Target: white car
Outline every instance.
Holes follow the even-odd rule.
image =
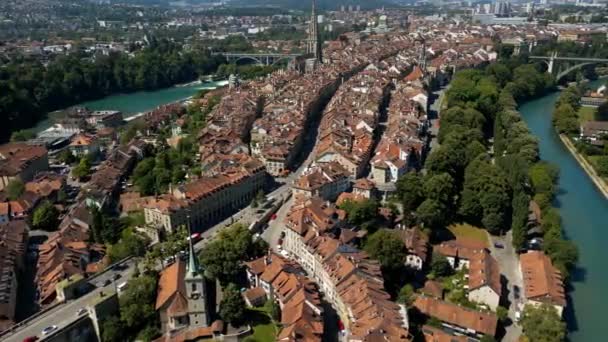
[[[77,311],[76,316],[80,316],[86,313],[88,311],[84,308],[81,308]]]
[[[59,328],[55,325],[51,325],[53,326],[46,327],[46,328],[42,330],[42,335],[44,335],[45,336],[50,334],[57,330]]]

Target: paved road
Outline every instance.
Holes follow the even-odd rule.
[[[135,262],[131,259],[124,264],[126,267],[121,270],[109,270],[99,276],[92,279],[91,285],[96,287],[86,295],[57,306],[28,323],[21,329],[13,333],[1,337],[0,339],[4,341],[15,342],[21,342],[25,339],[31,336],[37,336],[42,337],[41,332],[44,328],[52,326],[63,327],[75,321],[78,317],[76,314],[79,309],[84,308],[93,300],[97,298],[102,293],[111,293],[116,290],[116,286],[130,277],[134,269]],[[116,281],[112,281],[116,273],[121,276]],[[106,280],[110,280],[109,284],[105,285]]]
[[[518,305],[521,303],[523,294],[523,277],[520,270],[518,256],[515,250],[512,246],[512,233],[510,230],[505,236],[499,237],[490,236],[490,248],[491,253],[496,259],[499,265],[502,274],[507,280],[506,288],[508,292],[508,299],[510,304],[509,309],[509,318],[514,323],[506,327],[506,334],[502,341],[507,342],[513,342],[518,341],[522,333],[521,327],[515,321],[515,313],[518,309]],[[499,241],[505,248],[495,248],[493,244]],[[515,293],[514,286],[519,287],[519,298],[515,298]]]

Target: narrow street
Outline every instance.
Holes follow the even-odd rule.
[[[490,244],[489,248],[491,253],[497,261],[501,272],[503,287],[503,291],[506,291],[506,297],[508,300],[509,310],[509,318],[511,322],[506,327],[506,333],[502,341],[507,342],[517,342],[522,333],[522,329],[516,322],[515,316],[522,299],[524,289],[523,286],[523,277],[520,270],[518,256],[512,245],[512,232],[510,231],[501,237],[489,236],[490,240]],[[505,247],[503,248],[496,248],[495,245],[497,243]]]

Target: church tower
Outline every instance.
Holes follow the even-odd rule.
[[[307,53],[312,56],[320,63],[322,62],[321,49],[321,45],[319,39],[318,20],[316,12],[316,0],[312,0],[312,10],[310,22],[308,31],[307,48]]]
[[[189,238],[189,260],[184,280],[186,289],[188,306],[189,326],[192,327],[207,327],[210,323],[209,314],[207,304],[206,290],[204,273],[198,262],[193,245],[193,239]],[[188,233],[191,238],[192,234],[190,227],[190,219],[188,216]]]

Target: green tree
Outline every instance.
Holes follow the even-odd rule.
[[[124,327],[122,322],[118,316],[109,316],[108,318],[102,321],[101,326],[101,338],[103,342],[111,342],[120,341],[124,339]]]
[[[578,132],[579,127],[578,120],[578,115],[575,109],[571,105],[567,104],[563,104],[558,106],[553,113],[553,123],[556,129],[560,133],[573,134]]]
[[[10,141],[15,142],[23,142],[32,139],[36,137],[36,134],[31,130],[19,130],[12,133]]]
[[[243,268],[242,261],[251,259],[263,255],[267,249],[267,245],[260,239],[253,241],[251,232],[244,226],[240,224],[236,224],[231,227],[220,231],[215,239],[209,242],[202,251],[200,258],[202,264],[207,273],[210,277],[219,279],[222,284],[227,284],[231,282],[236,282],[239,274]]]
[[[596,162],[596,166],[598,174],[603,177],[608,177],[608,156],[601,156],[597,158]]]
[[[435,276],[439,277],[443,277],[451,275],[453,271],[448,260],[444,256],[440,254],[434,253],[432,257],[431,266],[431,270]]]
[[[57,229],[59,225],[59,212],[55,206],[49,201],[45,201],[40,205],[38,206],[34,212],[32,223],[34,229],[38,229],[48,231],[53,231]]]
[[[89,175],[91,171],[91,164],[88,158],[86,157],[82,157],[78,165],[72,171],[72,176],[80,180],[84,179],[85,177],[89,176]]]
[[[59,155],[59,160],[67,165],[70,165],[76,162],[77,160],[75,156],[73,155],[69,149],[64,149]]]
[[[108,254],[112,262],[116,262],[125,258],[129,256],[144,256],[146,252],[147,243],[145,239],[136,233],[131,227],[122,231],[120,240],[115,244],[111,246]]]
[[[5,189],[7,196],[10,200],[16,200],[20,198],[23,194],[25,191],[25,186],[23,182],[17,179],[12,179],[14,180],[9,181]]]
[[[496,309],[496,314],[499,320],[504,323],[505,322],[507,321],[508,317],[508,308],[502,306],[498,306]]]
[[[155,325],[147,325],[146,327],[137,334],[137,340],[148,342],[155,340],[161,333],[160,329]]]
[[[399,292],[398,298],[398,302],[406,305],[406,307],[410,307],[413,303],[415,299],[415,292],[413,286],[410,284],[405,284],[407,285],[403,286]]]
[[[456,193],[456,188],[453,177],[446,173],[442,173],[440,174],[432,175],[425,180],[423,188],[427,198],[442,203],[446,205],[451,205],[452,202]]]
[[[555,166],[551,164],[545,162],[541,162],[535,164],[530,168],[528,173],[533,189],[536,194],[545,194],[551,199],[555,196],[557,187],[557,183],[559,178],[559,169]]]
[[[270,299],[269,301],[268,299],[266,305],[270,306],[268,311],[274,321],[279,322],[281,319],[281,310],[279,305],[274,300]]]
[[[410,212],[415,210],[424,200],[424,194],[422,178],[420,174],[416,172],[409,172],[399,178],[396,184],[397,189],[396,192],[396,196],[400,201],[403,206],[405,212]]]
[[[430,228],[442,228],[446,223],[446,207],[442,203],[432,199],[426,199],[416,210],[416,217],[418,222]]]
[[[385,229],[381,229],[369,236],[365,244],[364,250],[373,258],[379,261],[384,268],[389,269],[400,269],[405,261],[406,254],[403,242],[399,239],[393,231]]]
[[[379,203],[372,199],[365,199],[360,201],[352,201],[348,200],[341,204],[340,208],[346,211],[347,217],[348,222],[354,225],[360,226],[368,230],[373,227],[370,225],[374,222],[378,215]]]
[[[234,326],[239,326],[243,324],[245,320],[246,304],[243,298],[236,285],[231,282],[224,290],[219,312],[221,318],[226,322],[228,322]]]
[[[128,282],[128,286],[119,298],[121,319],[129,329],[134,330],[144,325],[148,322],[154,319],[156,314],[155,307],[157,284],[157,279],[156,275],[148,274],[144,274],[137,278],[131,278]]]
[[[566,326],[557,312],[554,307],[548,304],[543,304],[540,306],[527,305],[524,310],[521,321],[524,335],[531,341],[538,342],[559,342],[564,341],[566,334]]]

